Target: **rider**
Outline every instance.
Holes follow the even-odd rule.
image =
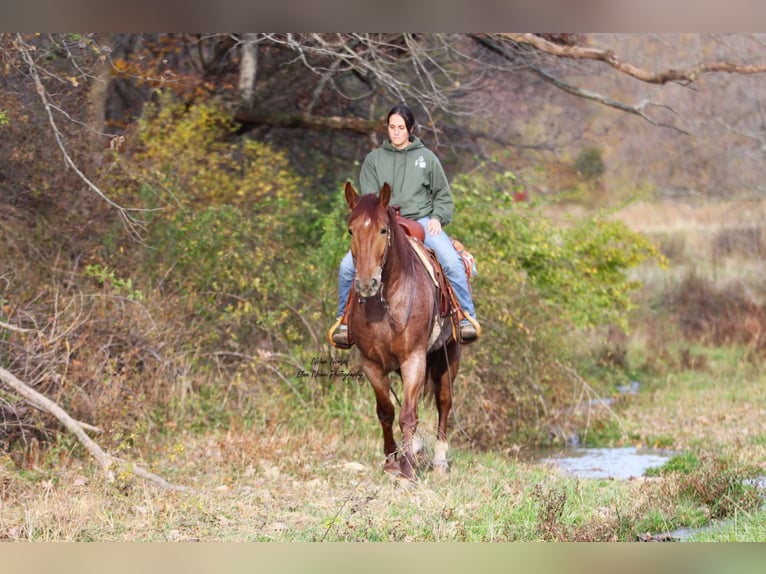
[[[462,260],[443,228],[452,218],[454,203],[446,175],[438,158],[412,132],[415,123],[414,114],[408,106],[399,103],[391,109],[387,117],[388,140],[367,155],[363,163],[360,174],[361,194],[378,193],[384,183],[388,182],[392,189],[391,205],[401,205],[401,216],[420,222],[425,230],[425,245],[434,251],[446,275],[465,314],[470,315],[471,321],[463,319],[460,324],[460,340],[464,343],[473,342],[478,336],[478,324],[475,319],[475,310]],[[339,273],[339,301],[336,320],[342,318],[354,278],[355,269],[350,250],[341,261]],[[332,335],[333,342],[340,347],[347,348],[349,344],[346,325],[341,325]]]

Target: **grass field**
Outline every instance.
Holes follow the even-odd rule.
[[[763,205],[747,203],[694,207],[633,204],[616,215],[658,240],[670,262],[669,271],[643,270],[642,315],[624,344],[625,362],[641,385],[636,396],[617,396],[608,415],[588,429],[588,440],[599,444],[661,447],[679,454],[668,468],[631,481],[573,479],[526,457],[525,446],[475,449],[468,438],[474,429],[461,427],[461,397],[457,395],[449,456],[452,471],[445,477],[420,469],[417,483],[408,488],[382,472],[382,443],[368,384],[336,381],[330,401],[297,402],[281,377],[273,383],[284,392],[259,405],[257,412],[230,412],[213,426],[192,420],[137,430],[132,437],[111,433],[106,442],[125,459],[132,460],[185,490],[166,490],[136,477],[126,468],[118,469],[116,481],[108,483],[77,442],[65,436],[50,450],[27,448],[21,461],[17,452],[0,457],[0,539],[13,541],[627,541],[661,539],[664,533],[688,527],[688,540],[725,541],[766,541],[766,514],[761,493],[747,482],[766,473],[766,377],[761,370],[765,339],[761,339],[763,283],[762,256],[766,239],[761,232]],[[433,444],[433,417],[430,409],[422,412],[426,450]],[[673,311],[657,303],[673,299]],[[210,416],[209,406],[198,410]]]
[[[145,452],[131,452],[133,458],[187,491],[167,491],[122,472],[114,483],[107,483],[75,445],[61,446],[20,474],[8,457],[0,470],[0,538],[8,540],[61,541],[437,541],[634,540],[684,527],[701,527],[714,518],[735,518],[698,534],[701,540],[757,541],[766,539],[762,503],[751,487],[741,487],[741,480],[762,474],[766,447],[766,379],[743,365],[737,352],[720,353],[697,349],[708,358],[704,372],[687,372],[644,383],[641,393],[616,404],[615,413],[621,426],[622,441],[695,453],[697,466],[634,480],[581,480],[565,477],[551,467],[526,461],[515,452],[474,452],[466,445],[450,450],[451,471],[446,478],[421,469],[418,483],[407,489],[382,471],[381,446],[370,390],[363,386],[349,389],[349,400],[359,412],[344,423],[326,413],[316,413],[317,424],[300,429],[276,424],[269,428],[242,427],[202,435],[180,430]]]

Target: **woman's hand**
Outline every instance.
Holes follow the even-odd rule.
[[[436,235],[441,232],[442,228],[440,221],[436,218],[431,218],[428,223],[427,232],[431,235]]]

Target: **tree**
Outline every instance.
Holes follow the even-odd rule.
[[[46,246],[51,250],[51,292],[57,292],[62,275],[69,282],[85,254],[73,238],[106,213],[119,216],[135,239],[144,238],[144,205],[124,205],[104,183],[117,155],[136,144],[136,124],[146,102],[162,103],[166,94],[181,110],[201,110],[214,99],[238,125],[238,130],[224,130],[228,150],[243,139],[272,140],[291,157],[285,164],[300,166],[311,173],[317,203],[335,192],[338,179],[348,177],[353,165],[376,140],[382,114],[394,100],[412,104],[421,120],[421,134],[444,150],[471,151],[468,162],[499,149],[526,153],[559,153],[569,144],[589,143],[594,131],[620,127],[611,141],[614,150],[628,141],[624,160],[667,169],[671,179],[693,173],[697,181],[714,188],[730,179],[728,156],[715,171],[709,166],[724,138],[711,139],[704,147],[688,137],[698,132],[694,122],[716,115],[717,100],[704,89],[723,77],[763,77],[762,36],[695,36],[696,48],[676,52],[656,66],[639,51],[624,57],[618,48],[627,49],[634,38],[561,34],[302,34],[5,34],[0,34],[0,60],[5,72],[0,78],[0,159],[1,201],[13,209],[0,211],[3,241],[14,242],[13,228],[6,221],[9,211],[26,215],[45,240],[27,251],[36,255]],[[730,115],[718,117],[719,134],[744,139],[760,166],[763,116],[758,97],[762,90],[744,90],[735,82],[715,84],[716,94],[726,93]],[[23,378],[31,385],[51,378],[28,378],[10,368],[0,373],[10,388],[24,398]],[[36,353],[40,361],[69,363],[71,352],[68,339],[54,350]],[[223,211],[218,226],[246,234],[249,229]],[[687,109],[667,94],[672,88],[697,101]],[[4,314],[5,299],[0,296],[0,336],[14,329]],[[653,130],[640,141],[623,137],[627,127]],[[13,267],[0,253],[0,282]],[[229,174],[241,159],[234,150],[227,155]],[[604,155],[604,173],[609,176],[615,153]],[[218,229],[199,219],[192,231]],[[127,330],[124,348],[133,349],[134,332]],[[660,39],[678,46],[685,38]],[[59,256],[72,266],[61,272]],[[189,259],[189,270],[205,271]],[[663,154],[668,146],[685,153]],[[99,333],[83,333],[82,342]],[[135,325],[132,317],[121,324]]]
[[[657,71],[648,70],[622,60],[613,50],[606,48],[595,48],[572,42],[561,43],[538,34],[487,34],[474,36],[477,40],[511,61],[519,60],[519,46],[530,47],[542,53],[559,58],[578,60],[590,60],[602,62],[621,74],[637,79],[648,84],[659,84],[678,83],[688,87],[704,74],[715,73],[748,74],[761,74],[766,72],[766,64],[752,65],[727,61],[698,62],[692,66],[679,69],[673,68]],[[667,127],[675,127],[662,121],[654,120],[649,114],[648,109],[657,105],[650,100],[644,99],[635,104],[630,104],[572,85],[545,71],[532,62],[528,67],[530,71],[536,74],[560,89],[575,96],[592,100],[638,116],[656,125]]]
[[[106,125],[87,122],[88,129],[107,145],[128,128],[141,111],[143,103],[154,99],[158,91],[172,91],[189,106],[201,97],[218,96],[228,102],[242,134],[252,132],[258,137],[273,129],[280,135],[326,151],[346,164],[376,142],[381,116],[392,101],[406,101],[415,108],[423,131],[432,144],[474,154],[485,154],[485,144],[522,149],[557,149],[583,126],[560,124],[560,135],[550,126],[531,139],[522,124],[537,118],[515,112],[527,102],[544,97],[544,85],[573,99],[556,99],[556,106],[575,106],[578,100],[594,102],[684,134],[692,133],[691,118],[679,109],[679,98],[671,102],[658,87],[681,86],[691,95],[704,77],[714,75],[754,76],[766,71],[761,55],[761,37],[742,35],[696,36],[698,54],[687,48],[660,66],[635,61],[619,53],[622,39],[604,35],[560,34],[482,34],[344,33],[153,34],[2,34],[5,62],[19,73],[11,80],[39,98],[65,165],[107,204],[111,200],[72,156],[63,125],[86,120],[82,116],[102,114]],[[729,132],[758,142],[744,119],[741,126],[728,123]],[[87,94],[89,113],[71,109],[71,94]],[[113,205],[130,225],[138,225],[138,217],[125,206]],[[499,99],[512,101],[509,117],[497,117]],[[758,102],[751,96],[747,117],[759,122]],[[680,40],[668,36],[661,41],[674,45]]]

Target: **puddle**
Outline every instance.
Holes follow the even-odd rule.
[[[587,479],[599,479],[610,478],[618,480],[626,480],[643,476],[649,468],[660,467],[675,453],[654,449],[642,449],[633,447],[613,448],[589,448],[573,446],[551,450],[536,453],[533,458],[536,462],[553,465],[569,476]],[[698,534],[710,531],[737,519],[733,518],[726,521],[717,521],[701,527],[683,527],[675,530],[654,535],[648,534],[644,541],[688,541]],[[755,487],[766,501],[766,474],[743,481],[747,485]]]
[[[555,455],[551,453],[538,459],[540,462],[550,464],[559,468],[568,475],[580,478],[610,478],[622,480],[643,476],[647,469],[661,466],[670,458],[671,453],[650,449],[641,449],[633,447],[609,448],[584,448],[576,447],[557,450]]]

